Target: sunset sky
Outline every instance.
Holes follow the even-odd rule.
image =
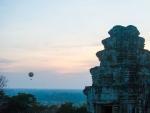
[[[6,76],[8,80],[7,87],[10,88],[34,88],[67,89],[83,89],[87,85],[91,85],[91,76],[89,72],[89,68],[99,65],[99,62],[95,55],[96,52],[103,49],[103,45],[101,44],[101,40],[108,37],[108,31],[115,25],[122,25],[126,26],[131,24],[136,26],[139,30],[141,32],[141,36],[145,38],[146,42],[145,48],[150,50],[150,4],[150,0],[0,0],[0,74]],[[28,76],[28,72],[34,72],[34,76],[32,81]]]

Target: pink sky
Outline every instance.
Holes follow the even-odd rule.
[[[115,25],[129,25],[131,24],[137,26],[146,41],[145,49],[150,49],[149,45],[150,41],[149,37],[150,35],[150,26],[149,24],[150,16],[149,12],[150,8],[149,6],[150,2],[149,0],[128,0],[119,2],[118,0],[112,2],[109,0],[60,0],[56,1],[46,0],[2,0],[0,3],[0,11],[1,15],[0,22],[0,52],[0,73],[4,75],[8,78],[8,88],[12,87],[15,88],[68,88],[72,89],[84,88],[85,85],[91,85],[91,76],[89,72],[89,68],[99,65],[99,62],[95,55],[96,52],[103,49],[103,45],[101,44],[101,40],[108,37],[108,31]],[[35,74],[34,78],[31,82],[28,77],[28,72],[33,71]]]

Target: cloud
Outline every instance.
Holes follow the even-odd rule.
[[[100,45],[96,43],[92,43],[90,44],[82,44],[68,45],[54,45],[50,47],[53,48],[66,48],[64,49],[69,48],[74,48],[87,47],[94,47]]]
[[[0,64],[10,64],[16,61],[8,59],[2,58],[0,58]]]

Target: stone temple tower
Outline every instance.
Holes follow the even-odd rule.
[[[118,25],[112,28],[108,33],[111,36],[101,41],[104,46],[104,50],[102,50],[96,53],[96,55],[100,61],[100,65],[90,69],[90,72],[92,76],[92,86],[89,86],[85,87],[84,92],[87,98],[87,108],[90,113],[150,113],[150,51],[144,49],[144,38],[140,37],[139,34],[140,34],[136,27],[130,25],[126,27]]]

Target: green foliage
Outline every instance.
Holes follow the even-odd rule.
[[[64,103],[66,104],[62,104],[58,110],[57,113],[77,113],[75,112],[76,110],[76,109],[73,105],[72,103]]]
[[[45,110],[45,113],[56,113],[58,111],[59,107],[58,105],[50,105],[52,106],[48,106]]]
[[[0,100],[3,96],[4,97],[5,94],[4,94],[3,90],[0,90]]]
[[[0,92],[0,97],[1,95],[0,102],[0,113],[87,113],[86,107],[85,105],[79,106],[78,107],[73,105],[72,103],[66,103],[59,105],[54,105],[48,106],[39,104],[34,96],[30,94],[20,93],[18,93],[18,95],[10,97],[8,97],[8,96],[3,93],[5,92]]]
[[[9,104],[11,105],[9,105],[11,109],[11,111],[17,111],[15,112],[20,111],[24,111],[24,110],[28,111],[32,110],[33,106],[36,104],[36,100],[33,95],[29,94],[27,94],[19,93],[18,95],[14,96],[11,98]]]
[[[58,113],[88,113],[86,109],[86,106],[84,105],[77,107],[78,106],[73,106],[73,104],[71,103],[65,103],[61,105],[57,112]]]
[[[83,105],[81,106],[76,109],[76,113],[88,113],[86,107],[86,105]]]
[[[21,113],[27,112],[25,113],[30,112],[39,112],[45,109],[46,109],[46,107],[41,105],[37,102],[35,97],[32,95],[31,94],[19,93],[18,95],[3,99],[3,103],[4,102],[1,106],[5,106],[5,109],[0,110],[4,112],[1,113],[16,113],[23,112]]]

